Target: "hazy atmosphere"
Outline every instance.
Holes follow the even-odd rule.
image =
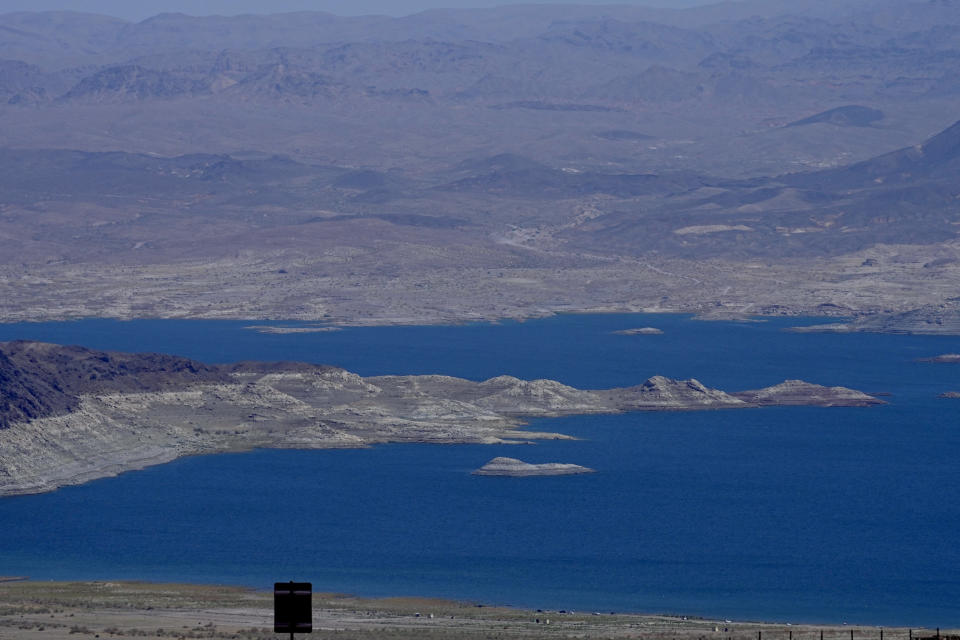
[[[0,640],[275,640],[274,630],[303,631],[310,621],[274,626],[271,585],[311,606],[316,640],[960,640],[960,74],[960,0],[746,0],[705,5],[439,1],[0,1]]]
[[[32,11],[65,10],[105,14],[131,20],[141,20],[164,12],[176,12],[199,16],[210,15],[237,15],[247,13],[259,14],[302,11],[322,11],[347,16],[379,14],[394,16],[404,16],[428,9],[443,8],[481,8],[501,6],[510,4],[599,5],[617,4],[662,7],[682,7],[708,4],[710,0],[628,0],[613,3],[608,0],[526,0],[521,3],[504,2],[499,0],[252,0],[137,0],[133,2],[124,0],[5,0],[0,5],[0,13],[11,11]]]

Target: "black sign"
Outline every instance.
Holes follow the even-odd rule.
[[[275,633],[312,633],[312,583],[281,582],[274,585],[274,595],[275,617],[274,629]]]

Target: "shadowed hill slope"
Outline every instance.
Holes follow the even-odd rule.
[[[840,126],[851,126],[864,127],[882,119],[884,115],[882,111],[858,105],[847,105],[819,113],[803,119],[792,122],[785,126],[794,127],[820,123],[825,123]]]
[[[158,354],[133,354],[98,351],[76,346],[62,346],[44,343],[17,341],[0,344],[0,429],[9,427],[12,423],[67,413],[79,407],[79,395],[86,393],[127,393],[182,388],[199,383],[225,382],[229,377],[218,368],[180,357]]]

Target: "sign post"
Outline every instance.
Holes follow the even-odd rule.
[[[274,584],[274,610],[275,616],[274,629],[275,633],[290,633],[290,639],[294,640],[294,633],[312,633],[312,583],[290,582],[279,582]]]

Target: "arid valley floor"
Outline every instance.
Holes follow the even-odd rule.
[[[324,13],[202,18],[168,13],[135,23],[93,14],[0,13],[0,317],[1,322],[93,317],[276,318],[351,324],[441,323],[531,317],[574,311],[675,311],[718,317],[761,315],[855,316],[873,330],[957,333],[960,329],[956,283],[960,274],[956,175],[960,154],[955,65],[960,6],[946,1],[845,0],[829,4],[806,0],[792,4],[737,2],[678,10],[628,6],[525,6],[426,12],[404,18],[342,17]]]

